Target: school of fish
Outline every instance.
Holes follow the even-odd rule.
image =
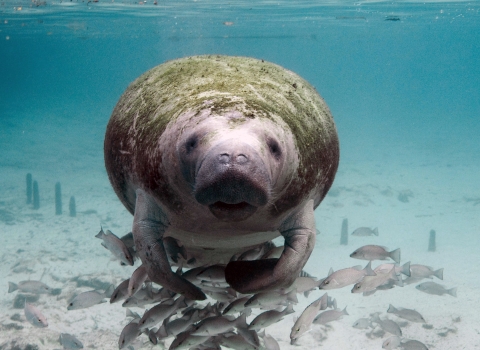
[[[135,270],[130,278],[123,281],[116,288],[112,285],[105,290],[93,290],[80,293],[71,297],[65,310],[77,310],[91,307],[109,299],[111,303],[121,303],[126,309],[127,324],[123,329],[118,340],[118,349],[136,349],[146,341],[164,345],[171,340],[168,350],[183,349],[220,349],[224,347],[244,350],[255,349],[280,350],[278,342],[265,332],[267,328],[283,320],[287,315],[295,313],[294,305],[298,303],[297,294],[303,294],[306,298],[314,289],[330,290],[353,286],[351,292],[368,296],[377,292],[433,278],[443,280],[443,268],[436,270],[425,265],[405,263],[400,265],[400,248],[390,251],[385,247],[374,245],[365,245],[355,250],[350,257],[369,261],[363,269],[360,265],[329,272],[325,278],[317,279],[303,271],[289,288],[249,295],[240,294],[230,287],[225,280],[225,265],[204,266],[185,270],[180,267],[176,272],[201,289],[209,297],[205,302],[194,301],[152,283],[142,265]],[[346,308],[337,308],[337,302],[326,293],[313,302],[295,317],[290,336],[291,344],[295,344],[302,336],[318,325],[325,325],[348,314]],[[381,344],[383,349],[427,349],[426,345],[417,340],[402,338],[402,330],[398,323],[377,312],[353,322],[353,328],[365,330],[378,328],[392,335]],[[137,259],[131,232],[120,238],[108,230],[104,232],[102,228],[96,237],[102,240],[102,244],[123,265],[133,266]],[[9,293],[18,291],[27,295],[52,294],[54,290],[40,281],[27,280],[16,283],[9,282]],[[36,328],[48,327],[47,319],[40,307],[25,301],[24,313],[26,321]],[[390,304],[387,313],[405,321],[416,323],[428,323],[418,311]],[[434,295],[456,295],[456,288],[446,288],[432,280],[416,285],[417,290]],[[58,342],[66,349],[80,349],[84,346],[74,335],[62,333]],[[354,231],[351,235],[363,237],[378,234],[378,229],[361,228]],[[257,249],[232,259],[258,259],[266,256]],[[185,254],[178,242],[167,242],[177,254]],[[274,246],[266,253],[270,257],[280,254],[282,250]],[[372,261],[393,259],[393,263],[382,263],[372,269]],[[133,312],[130,307],[146,308],[142,315]]]

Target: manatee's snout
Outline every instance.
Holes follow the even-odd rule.
[[[245,143],[229,140],[211,149],[201,163],[196,176],[194,194],[196,199],[200,204],[208,206],[213,215],[224,221],[239,221],[244,220],[254,214],[258,208],[267,204],[271,181],[265,165],[258,153],[254,148]]]

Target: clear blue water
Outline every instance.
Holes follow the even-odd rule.
[[[361,169],[363,163],[394,170],[434,165],[432,172],[446,174],[431,186],[435,190],[463,188],[451,200],[480,197],[480,185],[473,180],[480,160],[480,5],[478,1],[454,2],[330,2],[320,5],[313,1],[263,1],[259,2],[165,1],[138,3],[101,0],[97,3],[74,1],[37,2],[4,0],[0,2],[0,167],[7,171],[2,174],[22,174],[20,181],[12,176],[0,180],[0,192],[3,182],[4,199],[24,187],[23,173],[30,172],[61,174],[67,183],[97,173],[108,186],[103,163],[103,135],[113,107],[128,84],[145,71],[167,60],[190,55],[217,54],[250,56],[274,62],[294,71],[314,85],[330,107],[337,125],[341,147],[341,160],[338,187],[348,185],[347,169],[351,166]],[[480,229],[479,208],[470,200],[471,216],[457,224],[471,229],[465,244],[477,244]],[[390,185],[400,189],[410,187],[407,181]],[[435,208],[436,202],[426,202],[424,208]],[[415,176],[410,174],[408,181],[415,182]],[[116,201],[112,191],[108,200]],[[478,261],[477,255],[466,260]],[[331,225],[340,227],[339,221]]]

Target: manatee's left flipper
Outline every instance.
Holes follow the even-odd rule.
[[[233,261],[228,264],[225,272],[227,281],[233,288],[241,293],[248,294],[290,286],[299,275],[314,248],[316,232],[315,226],[313,200],[307,202],[303,209],[287,220],[279,230],[285,239],[284,249],[282,254],[279,259],[265,259],[250,261]]]
[[[182,277],[174,273],[171,269],[165,250],[163,242],[163,235],[168,226],[167,221],[162,212],[151,197],[144,190],[138,189],[136,192],[136,201],[133,226],[133,235],[137,253],[146,269],[148,276],[150,280],[163,286],[167,289],[185,296],[186,298],[194,300],[202,300],[206,299],[205,294],[197,287]]]

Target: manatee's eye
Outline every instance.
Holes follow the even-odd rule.
[[[191,135],[187,140],[185,144],[186,153],[189,154],[197,147],[198,143],[198,139],[197,135]]]
[[[276,140],[272,138],[268,138],[267,142],[270,152],[276,160],[279,160],[281,158],[282,154],[282,152],[279,144]]]

